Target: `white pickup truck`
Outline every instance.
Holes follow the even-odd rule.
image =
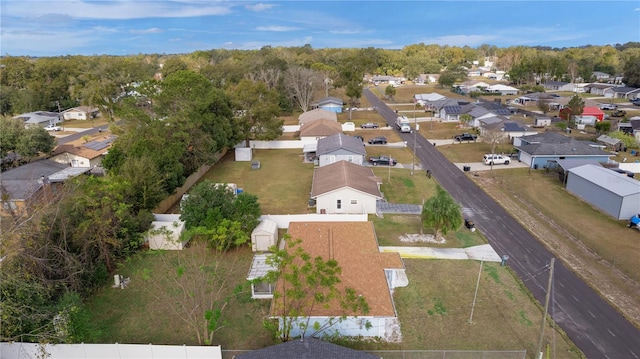
[[[396,121],[396,125],[399,130],[403,133],[410,133],[411,129],[409,119],[405,116],[399,116]]]

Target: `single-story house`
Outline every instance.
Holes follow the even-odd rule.
[[[185,228],[185,222],[180,219],[180,214],[153,214],[154,218],[148,231],[145,236],[150,249],[155,250],[182,250],[187,244],[188,240],[181,240],[181,234]]]
[[[497,85],[492,85],[487,88],[487,91],[493,93],[499,93],[504,96],[509,95],[517,95],[519,91],[518,89],[510,86],[499,84],[495,84]]]
[[[514,146],[519,152],[519,160],[524,163],[535,169],[542,168],[554,168],[557,164],[557,160],[568,159],[588,159],[600,162],[607,162],[612,155],[605,151],[595,144],[578,140],[553,132],[544,132],[538,134],[523,136],[514,138]]]
[[[252,251],[259,252],[268,251],[270,247],[275,246],[278,240],[278,230],[277,223],[269,219],[265,219],[260,222],[252,232],[251,237]]]
[[[576,121],[589,124],[593,124],[597,121],[601,121],[604,119],[605,113],[599,108],[595,106],[585,106],[581,115],[576,115]],[[568,119],[572,111],[566,107],[559,110],[559,116],[563,119]]]
[[[483,73],[483,76],[489,79],[494,80],[501,81],[505,79],[506,73],[505,71],[494,71],[496,72],[489,71],[491,72],[487,72]]]
[[[598,71],[594,71],[592,74],[592,78],[599,82],[608,81],[611,77],[611,75],[610,74]]]
[[[545,90],[556,91],[573,91],[574,89],[574,85],[573,83],[557,81],[548,81],[543,84],[543,86]]]
[[[448,105],[443,107],[439,110],[439,118],[441,118],[443,122],[444,121],[459,121],[460,115],[464,114],[465,112],[462,107],[463,106],[457,105]]]
[[[63,118],[61,114],[57,112],[39,111],[34,112],[26,113],[12,117],[15,119],[20,119],[24,121],[25,127],[36,125],[43,127],[45,127],[51,124],[56,124],[61,123]]]
[[[242,353],[234,356],[235,359],[297,359],[304,358],[311,359],[315,358],[348,359],[382,359],[379,357],[365,352],[352,349],[341,346],[312,337],[301,337],[303,338],[288,341],[283,343]]]
[[[321,119],[326,120],[337,122],[337,116],[336,112],[329,111],[325,109],[317,108],[316,109],[310,110],[303,113],[298,117],[299,123],[302,126]]]
[[[446,98],[445,96],[438,93],[430,93],[426,94],[415,94],[414,97],[414,102],[423,106],[427,103],[437,101]]]
[[[536,116],[534,120],[533,128],[534,127],[546,127],[551,125],[551,118],[547,116]]]
[[[403,262],[398,253],[386,253],[380,252],[374,228],[372,222],[291,222],[288,231],[290,238],[301,240],[300,247],[313,258],[320,255],[324,260],[334,259],[341,268],[340,281],[337,285],[338,290],[353,289],[356,295],[361,296],[366,300],[369,308],[368,313],[354,312],[341,306],[337,298],[326,306],[318,305],[311,307],[305,306],[301,309],[305,316],[292,317],[293,325],[291,333],[292,337],[309,336],[315,332],[315,325],[328,325],[327,332],[339,332],[341,336],[361,336],[367,338],[378,338],[389,341],[401,339],[400,327],[393,299],[393,288],[408,286],[408,281]],[[269,315],[283,323],[282,301],[273,300]],[[281,276],[276,283],[275,292],[286,290],[287,284]],[[301,326],[308,321],[309,326]],[[343,315],[345,320],[339,320]],[[334,324],[328,324],[332,319]]]
[[[380,178],[375,176],[371,168],[365,167],[346,161],[339,161],[315,169],[312,182],[311,198],[316,200],[317,213],[333,214],[338,213],[376,213],[376,201],[383,198],[379,187],[382,182]]]
[[[102,160],[104,156],[108,151],[116,136],[110,136],[103,139],[91,141],[81,145],[77,146],[70,144],[65,144],[57,146],[52,153],[49,159],[56,162],[69,165],[72,167],[92,167],[101,166]]]
[[[569,174],[567,180],[566,189],[573,194],[613,217],[619,220],[627,220],[640,212],[640,182],[636,180],[603,167],[588,164],[581,166],[572,168],[568,170]]]
[[[98,108],[86,106],[81,106],[77,107],[71,108],[62,112],[64,120],[84,120],[96,118],[99,112]]]
[[[318,163],[320,167],[337,162],[342,160],[360,165],[364,164],[366,156],[366,151],[361,139],[339,133],[318,140],[316,154],[319,160]]]
[[[310,105],[312,109],[320,109],[336,113],[341,113],[344,103],[342,99],[335,97],[325,97]]]
[[[585,92],[592,94],[603,96],[605,95],[605,90],[609,89],[616,86],[616,85],[611,84],[597,83],[593,83],[585,86],[584,87]]]
[[[300,127],[300,137],[302,142],[306,143],[310,143],[315,142],[320,139],[326,137],[330,136],[335,134],[342,133],[342,127],[339,122],[325,119],[321,119],[305,124]]]
[[[437,83],[439,79],[440,75],[441,74],[420,74],[414,81],[416,84],[421,85],[426,84]]]
[[[636,88],[623,86],[616,86],[605,90],[604,93],[605,97],[620,98],[631,99],[635,97],[640,92],[640,88]]]
[[[19,214],[29,210],[31,205],[41,202],[52,200],[55,193],[59,191],[62,183],[69,178],[75,177],[89,172],[92,168],[75,168],[71,167],[67,164],[63,164],[48,160],[39,160],[12,169],[4,172],[0,177],[0,201],[3,205],[0,209],[0,215],[15,213]]]

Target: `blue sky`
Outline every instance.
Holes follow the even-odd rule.
[[[506,47],[519,45],[561,47],[614,44],[640,40],[640,0],[611,1],[607,0],[511,1],[392,1],[280,1],[274,2],[181,0],[172,1],[126,0],[91,1],[85,0],[1,0],[0,5],[0,54],[36,56],[159,53],[172,54],[214,49],[258,49],[266,45],[288,47],[309,44],[314,48],[334,48],[339,47],[400,49],[407,45],[418,43],[475,47],[484,44]]]

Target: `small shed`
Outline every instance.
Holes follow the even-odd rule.
[[[270,247],[276,245],[278,234],[277,222],[265,219],[258,224],[258,225],[252,232],[251,236],[252,250],[256,252],[268,251]]]
[[[235,160],[238,161],[251,161],[252,159],[252,149],[247,147],[236,147],[235,150]]]
[[[188,241],[182,241],[180,237],[185,227],[185,222],[180,219],[180,214],[154,214],[154,220],[151,224],[151,227],[146,235],[146,239],[149,245],[149,248],[153,250],[182,250],[186,245]]]
[[[605,146],[613,151],[621,151],[624,146],[624,143],[619,139],[608,136],[603,134],[598,137],[596,141],[605,145]]]
[[[536,116],[535,119],[534,126],[532,127],[546,127],[551,125],[551,119],[550,117],[542,116]]]

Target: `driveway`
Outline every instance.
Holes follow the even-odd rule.
[[[510,259],[508,264],[540,303],[544,303],[548,277],[542,274],[554,255],[504,209],[465,175],[457,166],[446,159],[427,139],[420,135],[414,140],[414,135],[399,134],[412,149],[415,145],[417,156],[424,168],[430,169],[435,178],[463,208],[466,218],[473,220],[477,227],[488,239],[490,244],[500,256],[508,255]],[[640,330],[625,318],[593,289],[559,260],[555,267],[554,279],[553,306],[554,310],[550,314],[557,325],[561,327],[587,358],[640,358]],[[363,93],[378,112],[391,125],[395,120],[395,113],[367,88]]]

